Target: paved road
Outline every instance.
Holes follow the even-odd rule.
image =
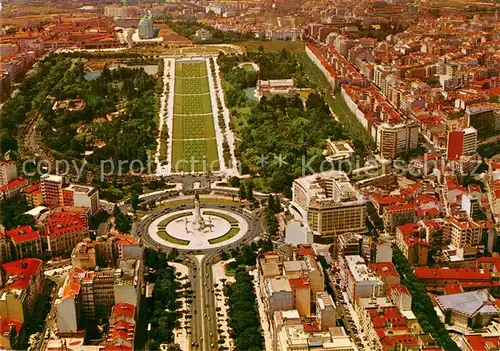
[[[189,269],[189,277],[194,295],[189,310],[191,316],[189,345],[192,350],[214,350],[218,347],[216,299],[212,265],[218,261],[221,248],[211,248],[195,252],[179,249],[181,255]],[[148,236],[147,232],[150,224],[158,217],[177,210],[193,208],[192,204],[176,208],[158,207],[146,212],[138,212],[138,219],[134,223],[132,234],[141,237],[145,246],[153,248],[167,252],[171,250],[169,247],[159,244]],[[223,208],[229,211],[235,211],[249,222],[249,231],[238,241],[224,247],[224,250],[251,243],[255,237],[264,232],[262,222],[260,218],[261,210],[256,210],[251,215],[241,209],[231,209],[231,206],[222,206],[215,204],[203,204],[203,208]]]

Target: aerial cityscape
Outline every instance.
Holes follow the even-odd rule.
[[[205,350],[248,351],[500,351],[500,2],[496,0],[200,0],[1,0],[0,13],[0,350],[59,351]]]

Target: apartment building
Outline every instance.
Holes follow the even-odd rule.
[[[289,278],[289,284],[291,288],[294,308],[298,310],[300,317],[307,317],[311,315],[311,288],[309,278],[304,276],[296,278]]]
[[[477,131],[479,138],[483,139],[497,134],[500,130],[500,112],[498,109],[497,105],[488,103],[478,103],[476,104],[472,104],[468,106],[465,111],[465,115],[468,121],[468,125],[474,127]]]
[[[394,235],[396,231],[396,227],[407,223],[411,223],[416,221],[416,210],[414,205],[410,203],[410,204],[393,205],[386,207],[384,213],[383,217],[384,227],[387,233]]]
[[[64,206],[63,187],[64,180],[63,177],[55,175],[43,174],[40,179],[41,189],[43,199],[43,203],[48,207],[52,208],[62,206]]]
[[[22,189],[22,193],[25,198],[27,202],[30,206],[35,207],[43,205],[44,202],[40,183],[39,183],[26,187]]]
[[[135,325],[136,327],[135,318],[135,306],[132,304],[122,303],[118,303],[113,306],[109,320],[109,326],[108,335],[103,350],[128,350],[132,351],[134,349],[135,333]]]
[[[0,187],[0,201],[2,200],[11,198],[19,194],[22,190],[24,188],[28,186],[28,180],[27,180],[23,178],[19,178],[11,181],[5,185],[1,186]]]
[[[372,134],[375,134],[374,138],[382,158],[388,159],[392,159],[405,154],[409,151],[416,148],[418,145],[418,125],[412,122],[398,120],[395,122],[384,122],[377,125],[376,127],[372,128]]]
[[[36,303],[43,290],[43,261],[31,258],[26,258],[7,263],[1,265],[2,280],[0,294],[0,324],[4,330],[0,337],[0,347],[7,349],[14,348],[17,340],[17,336],[21,335],[23,325],[33,310]]]
[[[444,237],[449,238],[452,245],[457,248],[470,247],[475,247],[481,244],[483,233],[483,226],[468,217],[449,217],[444,220],[443,229]]]
[[[6,185],[13,180],[17,178],[17,169],[16,162],[14,161],[0,161],[0,187]]]
[[[112,309],[115,304],[134,306],[134,314],[139,311],[142,292],[144,265],[141,257],[140,259],[119,261],[117,268],[107,268],[91,270],[86,270],[79,268],[73,268],[63,285],[62,293],[55,302],[58,326],[61,334],[74,332],[84,328],[84,321],[97,321],[109,318],[112,313]]]
[[[334,302],[330,294],[326,292],[318,292],[316,295],[316,315],[321,331],[327,331],[331,327],[336,325],[337,318],[338,314],[337,311],[337,307]]]
[[[326,331],[312,330],[301,324],[294,325],[284,325],[277,336],[278,349],[284,351],[309,350],[317,350],[315,349],[334,351],[355,351],[357,348],[346,333],[343,327],[331,327]]]
[[[41,237],[38,231],[34,230],[31,226],[22,226],[6,231],[5,234],[11,241],[13,257],[20,259],[30,257],[40,257],[43,255],[42,250],[42,246]]]
[[[471,156],[476,154],[477,146],[477,131],[474,127],[469,127],[461,130],[457,130],[448,132],[447,149],[447,159],[451,161],[456,161],[460,160],[461,156]]]
[[[291,261],[287,261],[283,262],[283,275],[289,278],[299,278],[305,276],[309,278],[309,282],[311,286],[311,293],[314,297],[318,292],[324,292],[324,274],[322,269],[319,265],[315,258],[310,256],[306,256],[301,260]]]
[[[49,215],[44,225],[48,246],[48,250],[53,254],[58,254],[70,251],[81,241],[89,235],[88,223],[86,214],[83,212],[67,211],[69,212],[54,212]]]
[[[64,205],[67,206],[84,207],[90,209],[90,215],[96,213],[99,209],[99,196],[98,191],[95,187],[72,184],[67,187],[64,190],[66,193]]]
[[[271,315],[276,311],[284,311],[293,309],[293,305],[294,301],[291,286],[288,278],[284,276],[279,276],[274,278],[268,279],[266,283],[266,297],[264,300],[264,304],[266,312]]]
[[[368,267],[364,259],[358,255],[341,256],[340,263],[340,267],[341,285],[345,288],[350,301],[354,303],[357,298],[362,297],[378,296],[383,290],[383,283]]]
[[[335,236],[347,233],[363,233],[366,229],[365,223],[366,213],[366,202],[361,194],[350,184],[349,179],[345,173],[340,171],[329,171],[296,179],[293,184],[293,195],[291,205],[298,210],[313,232],[315,241],[330,240]]]
[[[396,230],[396,244],[408,261],[413,266],[422,265],[426,265],[428,260],[429,242],[425,239],[427,235],[425,227],[415,223],[409,223],[398,226]]]

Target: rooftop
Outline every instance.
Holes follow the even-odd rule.
[[[22,290],[28,288],[30,280],[37,272],[41,267],[43,263],[41,260],[32,258],[26,258],[18,260],[11,262],[2,264],[2,268],[5,273],[6,278],[3,290],[21,289]]]
[[[496,301],[486,289],[473,291],[448,295],[437,296],[436,300],[440,308],[444,311],[449,310],[463,314],[470,318],[474,317],[478,314],[500,315],[500,311],[495,304]]]
[[[371,270],[377,275],[381,277],[390,276],[394,276],[399,277],[399,275],[397,271],[395,266],[390,262],[383,262],[379,263],[370,263],[369,266],[370,270]]]
[[[26,225],[26,226],[19,227],[9,230],[6,231],[6,235],[11,238],[11,239],[15,245],[18,244],[31,241],[40,239],[40,235],[38,231],[36,231],[30,226]]]
[[[487,281],[491,280],[491,276],[489,271],[481,269],[450,268],[433,268],[419,267],[414,269],[415,276],[420,279],[439,279],[443,280],[447,279],[452,280],[461,280],[465,281],[469,280],[474,281]]]

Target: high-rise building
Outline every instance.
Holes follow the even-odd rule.
[[[65,197],[65,201],[64,205],[66,206],[85,207],[90,209],[90,213],[91,215],[95,213],[99,210],[99,196],[98,191],[95,187],[72,184],[64,189],[67,194]]]
[[[146,15],[139,21],[138,28],[139,37],[142,39],[150,39],[154,37],[153,19],[152,15]]]
[[[61,294],[55,302],[58,327],[61,334],[73,333],[85,327],[85,322],[103,320],[112,316],[112,309],[116,312],[115,304],[124,304],[135,308],[128,308],[127,316],[131,313],[133,319],[135,312],[139,311],[143,277],[143,263],[142,258],[135,260],[120,261],[117,268],[101,268],[94,270],[84,270],[80,268],[73,268],[63,285]]]
[[[475,154],[477,149],[477,131],[474,127],[471,127],[460,130],[457,130],[448,132],[447,149],[447,159],[451,161],[459,161],[461,156],[470,156]]]
[[[337,318],[337,311],[336,306],[331,296],[326,292],[320,292],[316,294],[316,315],[322,332],[323,331],[327,331],[331,327],[335,327]]]
[[[395,158],[399,155],[404,154],[418,146],[418,126],[412,122],[389,123],[385,122],[377,126],[375,139],[381,156],[386,159],[390,159]]]
[[[368,267],[364,259],[360,255],[341,256],[340,267],[342,285],[346,290],[348,296],[351,302],[355,302],[358,297],[367,297],[378,296],[383,290],[383,283]]]
[[[2,186],[7,184],[11,181],[17,178],[17,173],[16,162],[12,161],[0,161],[0,186]]]
[[[299,212],[306,223],[313,232],[315,241],[320,241],[325,238],[329,238],[346,233],[362,233],[366,231],[365,219],[366,217],[366,202],[363,196],[350,183],[346,173],[333,170],[296,179],[293,184],[293,195],[292,204]]]
[[[44,204],[48,207],[55,207],[64,206],[63,190],[63,186],[64,180],[62,176],[45,174],[41,176],[41,188],[43,200]]]

